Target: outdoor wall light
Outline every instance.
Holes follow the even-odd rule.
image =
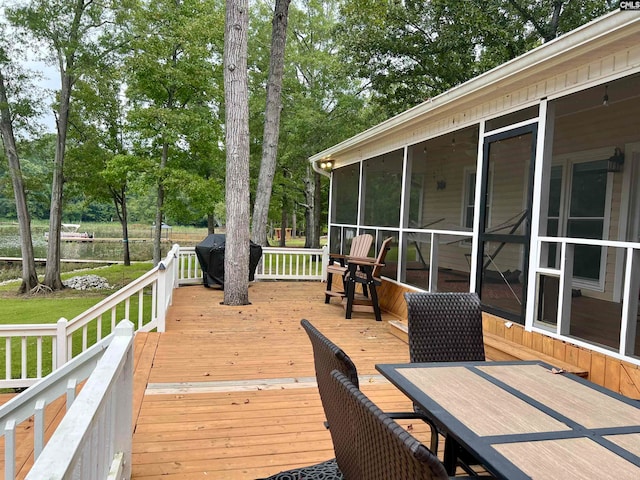
[[[320,167],[325,170],[331,170],[333,166],[333,162],[331,161],[324,161],[320,163]]]
[[[622,166],[624,162],[624,154],[620,147],[615,147],[614,151],[614,155],[609,158],[607,162],[608,164],[607,168],[608,172],[619,172],[622,170]]]
[[[605,92],[603,97],[603,101],[602,105],[604,106],[608,106],[609,105],[608,86],[609,85],[605,85]]]

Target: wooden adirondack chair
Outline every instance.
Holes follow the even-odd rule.
[[[387,253],[390,249],[393,238],[389,237],[382,242],[377,258],[359,258],[347,257],[347,272],[344,278],[345,282],[346,310],[345,318],[350,319],[354,310],[359,311],[373,311],[377,321],[381,321],[381,314],[378,301],[377,290],[377,286],[381,286],[380,272],[384,264]],[[357,294],[356,292],[356,284],[362,284],[363,294]]]
[[[342,299],[345,295],[345,285],[344,278],[348,270],[347,265],[347,258],[352,257],[367,257],[373,241],[373,236],[369,234],[362,234],[354,237],[350,247],[350,251],[348,255],[330,254],[329,263],[327,267],[327,285],[325,293],[325,303],[329,303],[332,297],[338,297]],[[333,277],[335,273],[343,279],[343,283],[338,290],[333,290]]]

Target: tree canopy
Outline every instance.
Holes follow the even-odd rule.
[[[382,106],[389,115],[394,115],[520,55],[544,42],[551,40],[617,7],[618,2],[606,0],[586,0],[578,2],[567,0],[467,0],[463,2],[444,0],[391,2],[387,0],[343,0],[340,21],[337,25],[343,61],[370,89],[374,101]]]
[[[29,213],[35,218],[50,218],[53,226],[61,221],[119,218],[125,240],[128,221],[212,224],[214,217],[224,221],[227,170],[226,111],[223,84],[223,40],[225,28],[225,3],[221,0],[124,1],[99,3],[83,0],[16,0],[2,12],[12,31],[0,34],[0,63],[11,94],[9,98]],[[465,0],[398,1],[380,0],[292,0],[289,8],[286,50],[283,58],[279,131],[265,136],[266,96],[271,55],[275,0],[248,2],[247,70],[250,178],[243,194],[256,198],[262,151],[277,152],[268,202],[268,223],[305,229],[308,246],[318,246],[327,207],[327,182],[309,168],[308,157],[359,132],[616,8],[619,2],[604,0]],[[57,68],[60,80],[52,106],[57,118],[55,135],[34,127],[44,91],[32,87],[16,88],[37,75],[19,71],[20,58],[41,58]],[[0,216],[16,216],[8,166],[0,163]],[[156,230],[154,260],[160,259],[160,229]],[[19,56],[6,55],[10,42],[23,49]],[[56,285],[56,277],[52,274],[47,283]]]

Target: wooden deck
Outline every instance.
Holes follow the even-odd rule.
[[[381,408],[389,410],[410,410],[410,403],[400,392],[376,374],[375,363],[408,362],[408,345],[390,334],[386,322],[376,322],[372,313],[354,313],[352,320],[345,320],[343,308],[337,304],[324,305],[324,285],[316,282],[256,282],[249,287],[251,305],[236,307],[222,306],[223,291],[198,286],[182,287],[176,291],[167,320],[167,332],[160,334],[138,334],[136,338],[136,363],[134,401],[133,479],[256,479],[292,467],[310,464],[333,457],[330,435],[323,425],[324,416],[315,384],[312,351],[307,335],[298,324],[305,317],[352,356],[362,378],[361,387]],[[418,421],[404,424],[424,441],[428,442],[428,427]],[[383,320],[394,318],[383,314]]]

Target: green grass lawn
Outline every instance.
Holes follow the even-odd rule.
[[[78,315],[152,269],[152,263],[144,263],[136,263],[128,267],[121,265],[115,265],[66,273],[61,276],[63,280],[76,276],[94,274],[105,278],[112,288],[92,291],[80,291],[69,289],[44,295],[33,296],[21,295],[16,294],[20,281],[10,282],[0,287],[0,324],[20,324],[55,323],[62,317],[71,319]]]
[[[136,263],[131,266],[115,265],[66,273],[61,276],[63,280],[79,275],[95,274],[107,279],[112,288],[95,291],[80,291],[69,289],[40,296],[20,296],[16,294],[20,281],[10,282],[0,287],[0,324],[26,324],[55,323],[62,317],[70,320],[93,306],[122,287],[146,273],[153,267],[151,263]],[[20,378],[21,372],[22,337],[10,338],[12,373],[13,378]],[[36,372],[37,338],[27,338],[27,371],[29,376],[34,376]],[[50,338],[42,338],[43,369],[45,374],[51,371],[51,356],[52,342]],[[94,344],[97,338],[97,322],[93,321],[88,325],[86,334],[88,346]],[[77,331],[72,336],[74,355],[81,351],[83,339],[82,331]],[[138,321],[138,295],[130,300],[130,320],[134,322]],[[5,371],[7,341],[0,339],[0,371]],[[111,317],[110,313],[103,316],[101,329],[103,338],[111,332]],[[151,306],[150,287],[143,296],[145,317],[150,316]],[[116,323],[125,317],[125,307],[121,304],[116,310]]]

